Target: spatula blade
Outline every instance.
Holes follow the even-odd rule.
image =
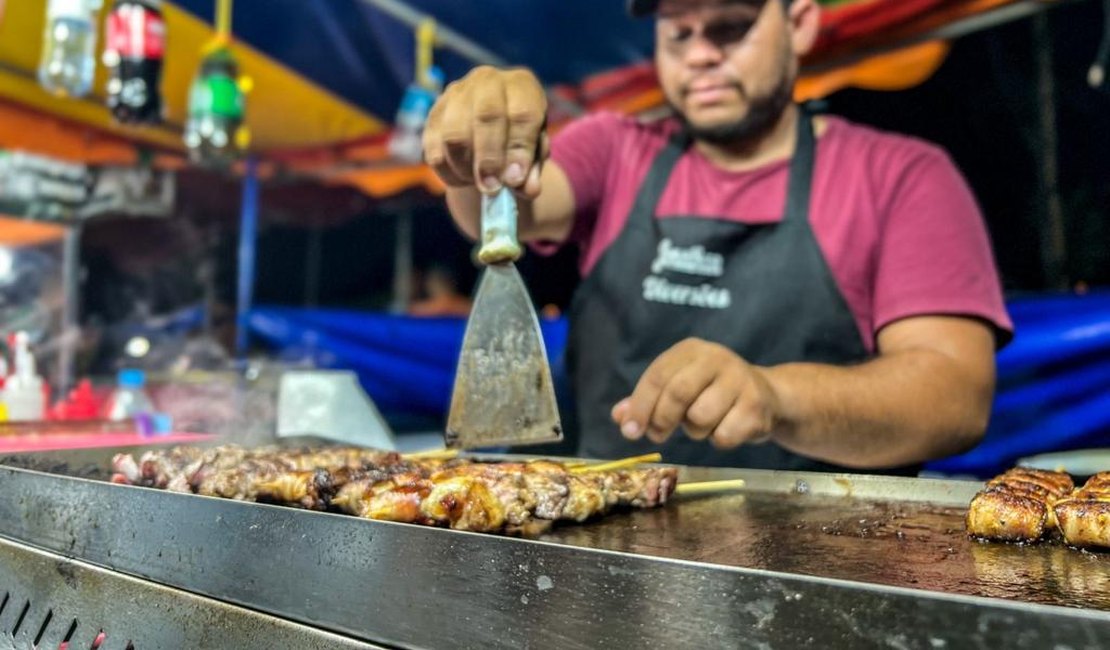
[[[484,272],[467,326],[455,381],[445,440],[448,447],[467,449],[508,445],[522,445],[554,442],[562,439],[562,430],[544,342],[534,308],[526,288],[513,263],[489,265]]]

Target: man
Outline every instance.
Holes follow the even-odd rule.
[[[431,113],[424,140],[426,158],[448,186],[447,203],[459,227],[473,238],[479,231],[480,192],[510,186],[518,196],[522,240],[575,244],[581,247],[583,280],[572,306],[568,358],[584,455],[617,457],[660,448],[668,462],[811,470],[841,469],[915,473],[922,462],[973,447],[986,429],[994,385],[994,350],[1008,339],[1010,329],[987,236],[973,197],[945,153],[920,141],[875,131],[833,118],[812,118],[790,100],[800,61],[816,40],[820,12],[815,0],[634,0],[634,15],[656,14],[656,62],[660,83],[676,117],[650,125],[607,114],[585,117],[549,141],[544,131],[545,95],[529,71],[479,68],[449,87]]]
[[[468,317],[473,303],[469,297],[459,292],[457,277],[447,267],[440,265],[433,265],[424,272],[423,295],[421,299],[411,304],[408,310],[409,315],[419,317]]]

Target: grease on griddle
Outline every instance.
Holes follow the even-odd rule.
[[[903,504],[880,502],[869,502],[875,511],[872,516],[851,520],[835,519],[831,522],[820,527],[822,533],[834,536],[848,536],[866,539],[871,538],[892,538],[901,542],[909,538],[907,531],[922,531],[926,533],[934,532],[934,527],[927,524],[912,523],[916,515],[950,515],[952,509],[944,509],[938,512],[936,507],[927,505],[923,506],[907,506]],[[949,526],[942,530],[944,535],[949,536],[959,532]]]

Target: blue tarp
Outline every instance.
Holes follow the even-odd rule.
[[[449,406],[456,364],[465,328],[465,320],[460,318],[416,318],[376,313],[333,310],[277,308],[258,308],[251,311],[249,322],[251,333],[280,351],[282,357],[292,359],[310,359],[320,367],[350,369],[357,373],[364,388],[387,417],[419,416],[444,418]],[[562,352],[565,346],[567,328],[565,320],[541,320],[545,343],[552,365],[553,374],[563,375]]]
[[[994,475],[1021,457],[1043,452],[1110,445],[1110,293],[1081,296],[1038,296],[1015,298],[1008,303],[1018,332],[1016,338],[998,357],[999,381],[991,424],[983,443],[968,453],[930,464],[928,469],[951,474]],[[250,314],[251,333],[288,357],[309,357],[322,367],[353,369],[387,417],[421,416],[443,422],[448,407],[457,357],[466,323],[458,318],[430,319],[347,311],[280,308],[258,308]],[[565,320],[544,320],[542,326],[557,385],[564,385],[565,371],[562,362],[567,330]]]

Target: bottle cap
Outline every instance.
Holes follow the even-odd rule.
[[[117,378],[117,382],[120,387],[134,389],[143,387],[145,383],[145,374],[142,370],[136,369],[124,369],[119,372]]]

